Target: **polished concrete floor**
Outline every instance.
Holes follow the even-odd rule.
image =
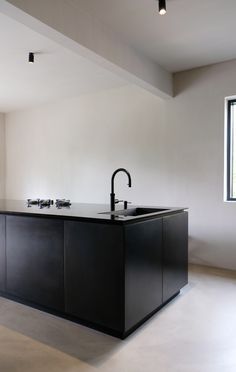
[[[236,372],[236,272],[194,266],[190,266],[189,283],[177,298],[169,304],[126,340],[122,341],[87,328],[5,299],[0,298],[0,372],[100,372]]]

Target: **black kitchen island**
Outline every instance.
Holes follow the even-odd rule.
[[[178,294],[180,290],[188,282],[188,213],[182,208],[159,208],[159,212],[152,212],[153,207],[149,207],[150,211],[143,215],[119,215],[101,212],[109,211],[108,205],[90,204],[74,204],[67,208],[56,208],[56,206],[40,209],[36,206],[28,206],[25,201],[0,200],[0,295],[10,298],[83,324],[121,338],[125,338],[148,318]]]

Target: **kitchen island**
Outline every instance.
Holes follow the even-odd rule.
[[[182,208],[149,207],[145,214],[138,214],[137,210],[144,210],[144,207],[130,208],[122,214],[110,213],[108,205],[90,204],[73,204],[68,208],[57,208],[53,206],[41,209],[36,206],[28,206],[25,201],[0,200],[0,295],[69,319],[123,339],[179,293],[181,288],[188,283],[188,213]]]

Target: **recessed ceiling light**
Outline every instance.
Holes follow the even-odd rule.
[[[159,2],[159,14],[161,15],[165,15],[166,13],[166,0],[158,0]]]
[[[32,64],[33,62],[34,64],[34,53],[33,52],[29,52],[28,61],[28,62]]]

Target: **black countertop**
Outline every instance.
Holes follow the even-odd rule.
[[[140,216],[116,216],[109,214],[105,214],[102,212],[109,212],[110,208],[108,204],[102,204],[74,203],[68,208],[63,208],[59,209],[54,205],[49,208],[45,207],[41,209],[35,205],[28,207],[27,202],[22,200],[9,200],[0,199],[0,214],[35,216],[44,217],[42,216],[68,219],[89,220],[105,222],[119,224],[123,224],[127,222],[134,222],[140,220],[154,218],[160,216],[176,213],[184,210],[187,208],[180,208],[157,206],[150,206],[145,208],[150,208],[169,209],[161,212],[156,212]],[[129,209],[137,208],[137,206],[131,206]],[[143,208],[145,206],[138,206],[139,207]]]

